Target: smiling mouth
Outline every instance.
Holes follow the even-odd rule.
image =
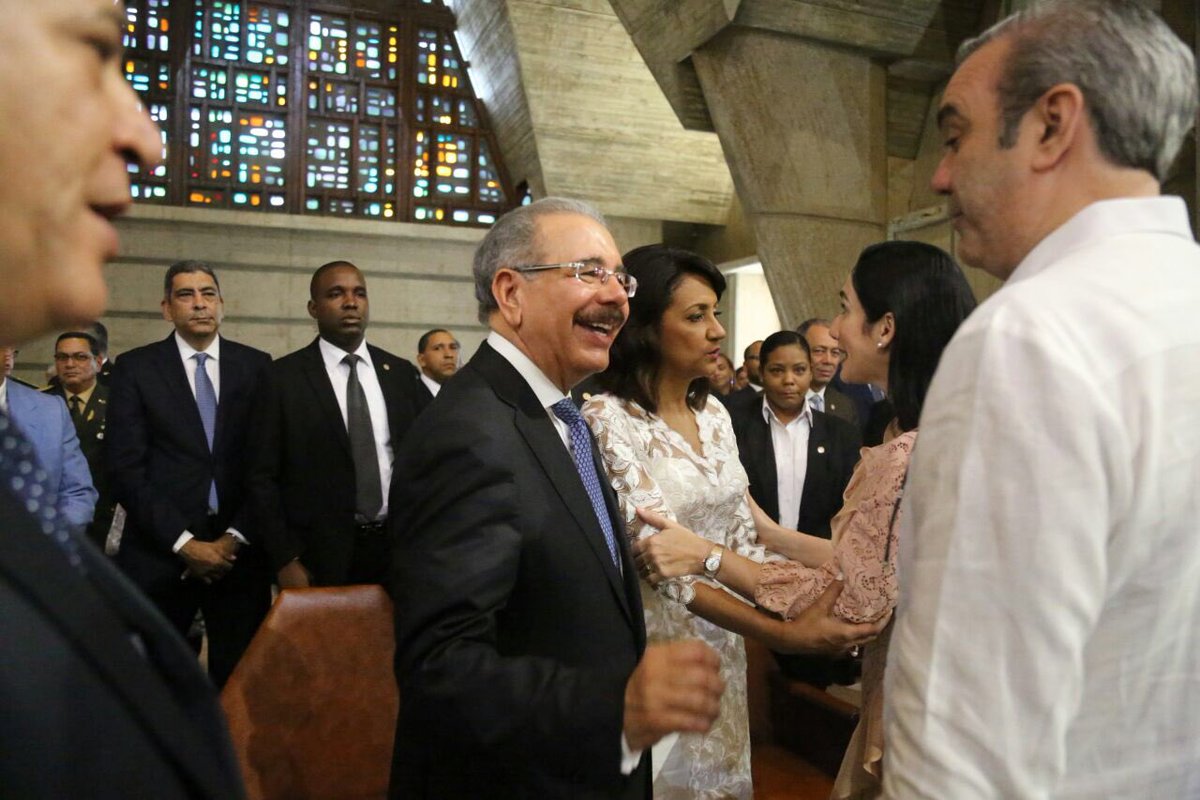
[[[606,337],[614,337],[625,321],[624,315],[620,311],[614,310],[608,313],[595,314],[588,318],[576,317],[574,320],[575,324]]]

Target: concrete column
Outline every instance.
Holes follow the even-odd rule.
[[[837,307],[837,293],[863,246],[884,239],[887,208],[886,73],[865,54],[779,33],[733,25],[692,53],[693,63],[758,250],[783,326],[791,327],[809,316],[831,314]]]

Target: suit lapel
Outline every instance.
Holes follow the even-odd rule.
[[[630,604],[620,571],[613,562],[604,535],[570,453],[533,391],[512,365],[485,343],[472,361],[492,386],[501,400],[514,407],[515,425],[537,459],[547,479],[554,488],[577,524],[577,531],[600,563],[621,609],[632,623]],[[593,441],[591,455],[599,476],[604,475],[603,461],[599,461]],[[613,527],[615,536],[624,528],[617,521]],[[612,518],[611,507],[606,501]]]
[[[181,423],[186,425],[195,443],[206,453],[209,448],[198,406],[187,377],[186,371],[173,333],[159,344],[156,354],[159,362],[159,375],[175,408],[179,409]]]
[[[353,459],[348,433],[319,348],[318,340],[314,340],[303,352],[303,370],[324,417],[332,422],[336,438],[344,449],[347,456]]]
[[[764,498],[768,501],[765,505],[768,513],[777,519],[779,515],[778,484],[778,474],[770,423],[763,419],[760,406],[749,428],[754,441],[753,451],[758,454],[757,462],[761,488]]]
[[[813,411],[807,454],[807,464],[801,500],[801,510],[812,503],[814,497],[823,496],[827,490],[829,470],[829,430],[827,420],[824,412]]]
[[[141,619],[129,618],[128,607],[146,604],[89,543],[81,542],[90,577],[85,579],[66,563],[60,550],[49,537],[40,534],[24,516],[13,512],[13,500],[6,494],[0,498],[0,515],[12,546],[0,548],[0,572],[5,572],[12,583],[20,585],[72,645],[123,700],[173,762],[210,796],[220,796],[228,791],[228,782],[217,777],[225,771],[209,740],[196,732],[196,721],[181,711],[184,699],[193,704],[209,691],[192,676],[190,688],[186,679],[174,681],[177,686],[198,690],[176,698],[165,688],[171,677],[155,666],[135,650],[122,620],[151,637],[155,648],[169,647],[188,655],[156,613],[144,608]],[[89,585],[111,601],[98,604],[95,592],[88,591]],[[114,593],[124,593],[123,603],[112,603]],[[185,668],[199,674],[194,661]]]
[[[386,352],[368,344],[368,349],[387,409],[388,423],[393,447],[398,445],[397,431],[404,427],[401,413],[407,396],[401,384],[407,370]]]

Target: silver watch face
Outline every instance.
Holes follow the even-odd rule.
[[[710,554],[705,560],[704,565],[706,572],[713,573],[719,569],[721,558],[719,552]]]

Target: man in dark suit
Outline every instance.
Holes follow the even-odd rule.
[[[28,800],[67,798],[240,798],[244,792],[212,688],[181,641],[131,584],[88,541],[73,536],[36,498],[48,490],[37,481],[12,481],[33,472],[31,445],[0,412],[0,643],[0,794]],[[115,237],[107,220],[129,205],[127,162],[153,167],[161,148],[160,136],[123,77],[119,44],[126,20],[109,0],[64,0],[52,3],[0,0],[0,130],[20,130],[0,147],[0,285],[0,342],[23,343],[50,332],[84,324],[103,312],[105,293],[102,263],[115,252]],[[80,50],[79,26],[84,24],[103,49]]]
[[[571,387],[607,365],[609,347],[629,311],[619,252],[600,216],[584,203],[552,198],[513,210],[494,225],[476,253],[474,271],[481,318],[493,329],[487,341],[427,410],[398,453],[394,500],[397,541],[391,587],[397,614],[397,674],[402,698],[390,795],[395,798],[649,798],[649,746],[671,730],[707,730],[717,712],[721,689],[715,652],[696,641],[646,646],[637,574],[595,444],[568,394]]]
[[[731,415],[741,461],[749,477],[751,498],[774,520],[788,528],[824,538],[831,538],[831,518],[842,509],[843,494],[859,456],[860,439],[857,429],[848,422],[811,408],[806,399],[812,374],[812,363],[805,337],[793,331],[781,331],[768,336],[760,350],[764,390],[762,402],[733,410]],[[856,662],[849,658],[806,654],[776,656],[788,676],[825,687],[831,683],[852,683],[856,675]]]
[[[180,261],[166,270],[162,315],[176,327],[168,338],[124,353],[115,365],[110,390],[107,461],[114,496],[127,512],[117,563],[143,589],[182,635],[187,633],[199,608],[203,614],[208,640],[208,667],[216,686],[222,686],[248,645],[271,603],[263,549],[253,536],[244,504],[247,425],[258,375],[270,361],[266,353],[218,336],[224,307],[216,274],[204,261]]]
[[[112,523],[115,505],[108,483],[104,457],[108,396],[108,388],[98,382],[98,371],[100,367],[100,353],[98,341],[90,333],[79,331],[61,333],[56,341],[54,354],[57,384],[45,390],[46,394],[59,396],[66,404],[95,488],[98,494],[93,521],[87,526],[87,536],[102,549]]]
[[[812,379],[808,394],[808,402],[812,408],[842,419],[856,427],[860,427],[860,418],[855,404],[851,398],[831,386],[843,357],[843,353],[830,333],[830,321],[813,317],[797,326],[797,333],[805,337],[812,356]]]
[[[433,329],[423,334],[419,339],[417,360],[420,370],[419,389],[427,404],[438,394],[442,385],[457,372],[460,365],[460,344],[451,332],[444,329]]]
[[[387,527],[394,448],[410,427],[422,403],[418,397],[418,373],[411,363],[365,342],[370,309],[365,280],[358,267],[339,260],[319,267],[311,279],[308,312],[317,322],[319,336],[309,345],[274,362],[264,375],[254,416],[250,488],[256,521],[281,588],[384,582],[391,550]]]

